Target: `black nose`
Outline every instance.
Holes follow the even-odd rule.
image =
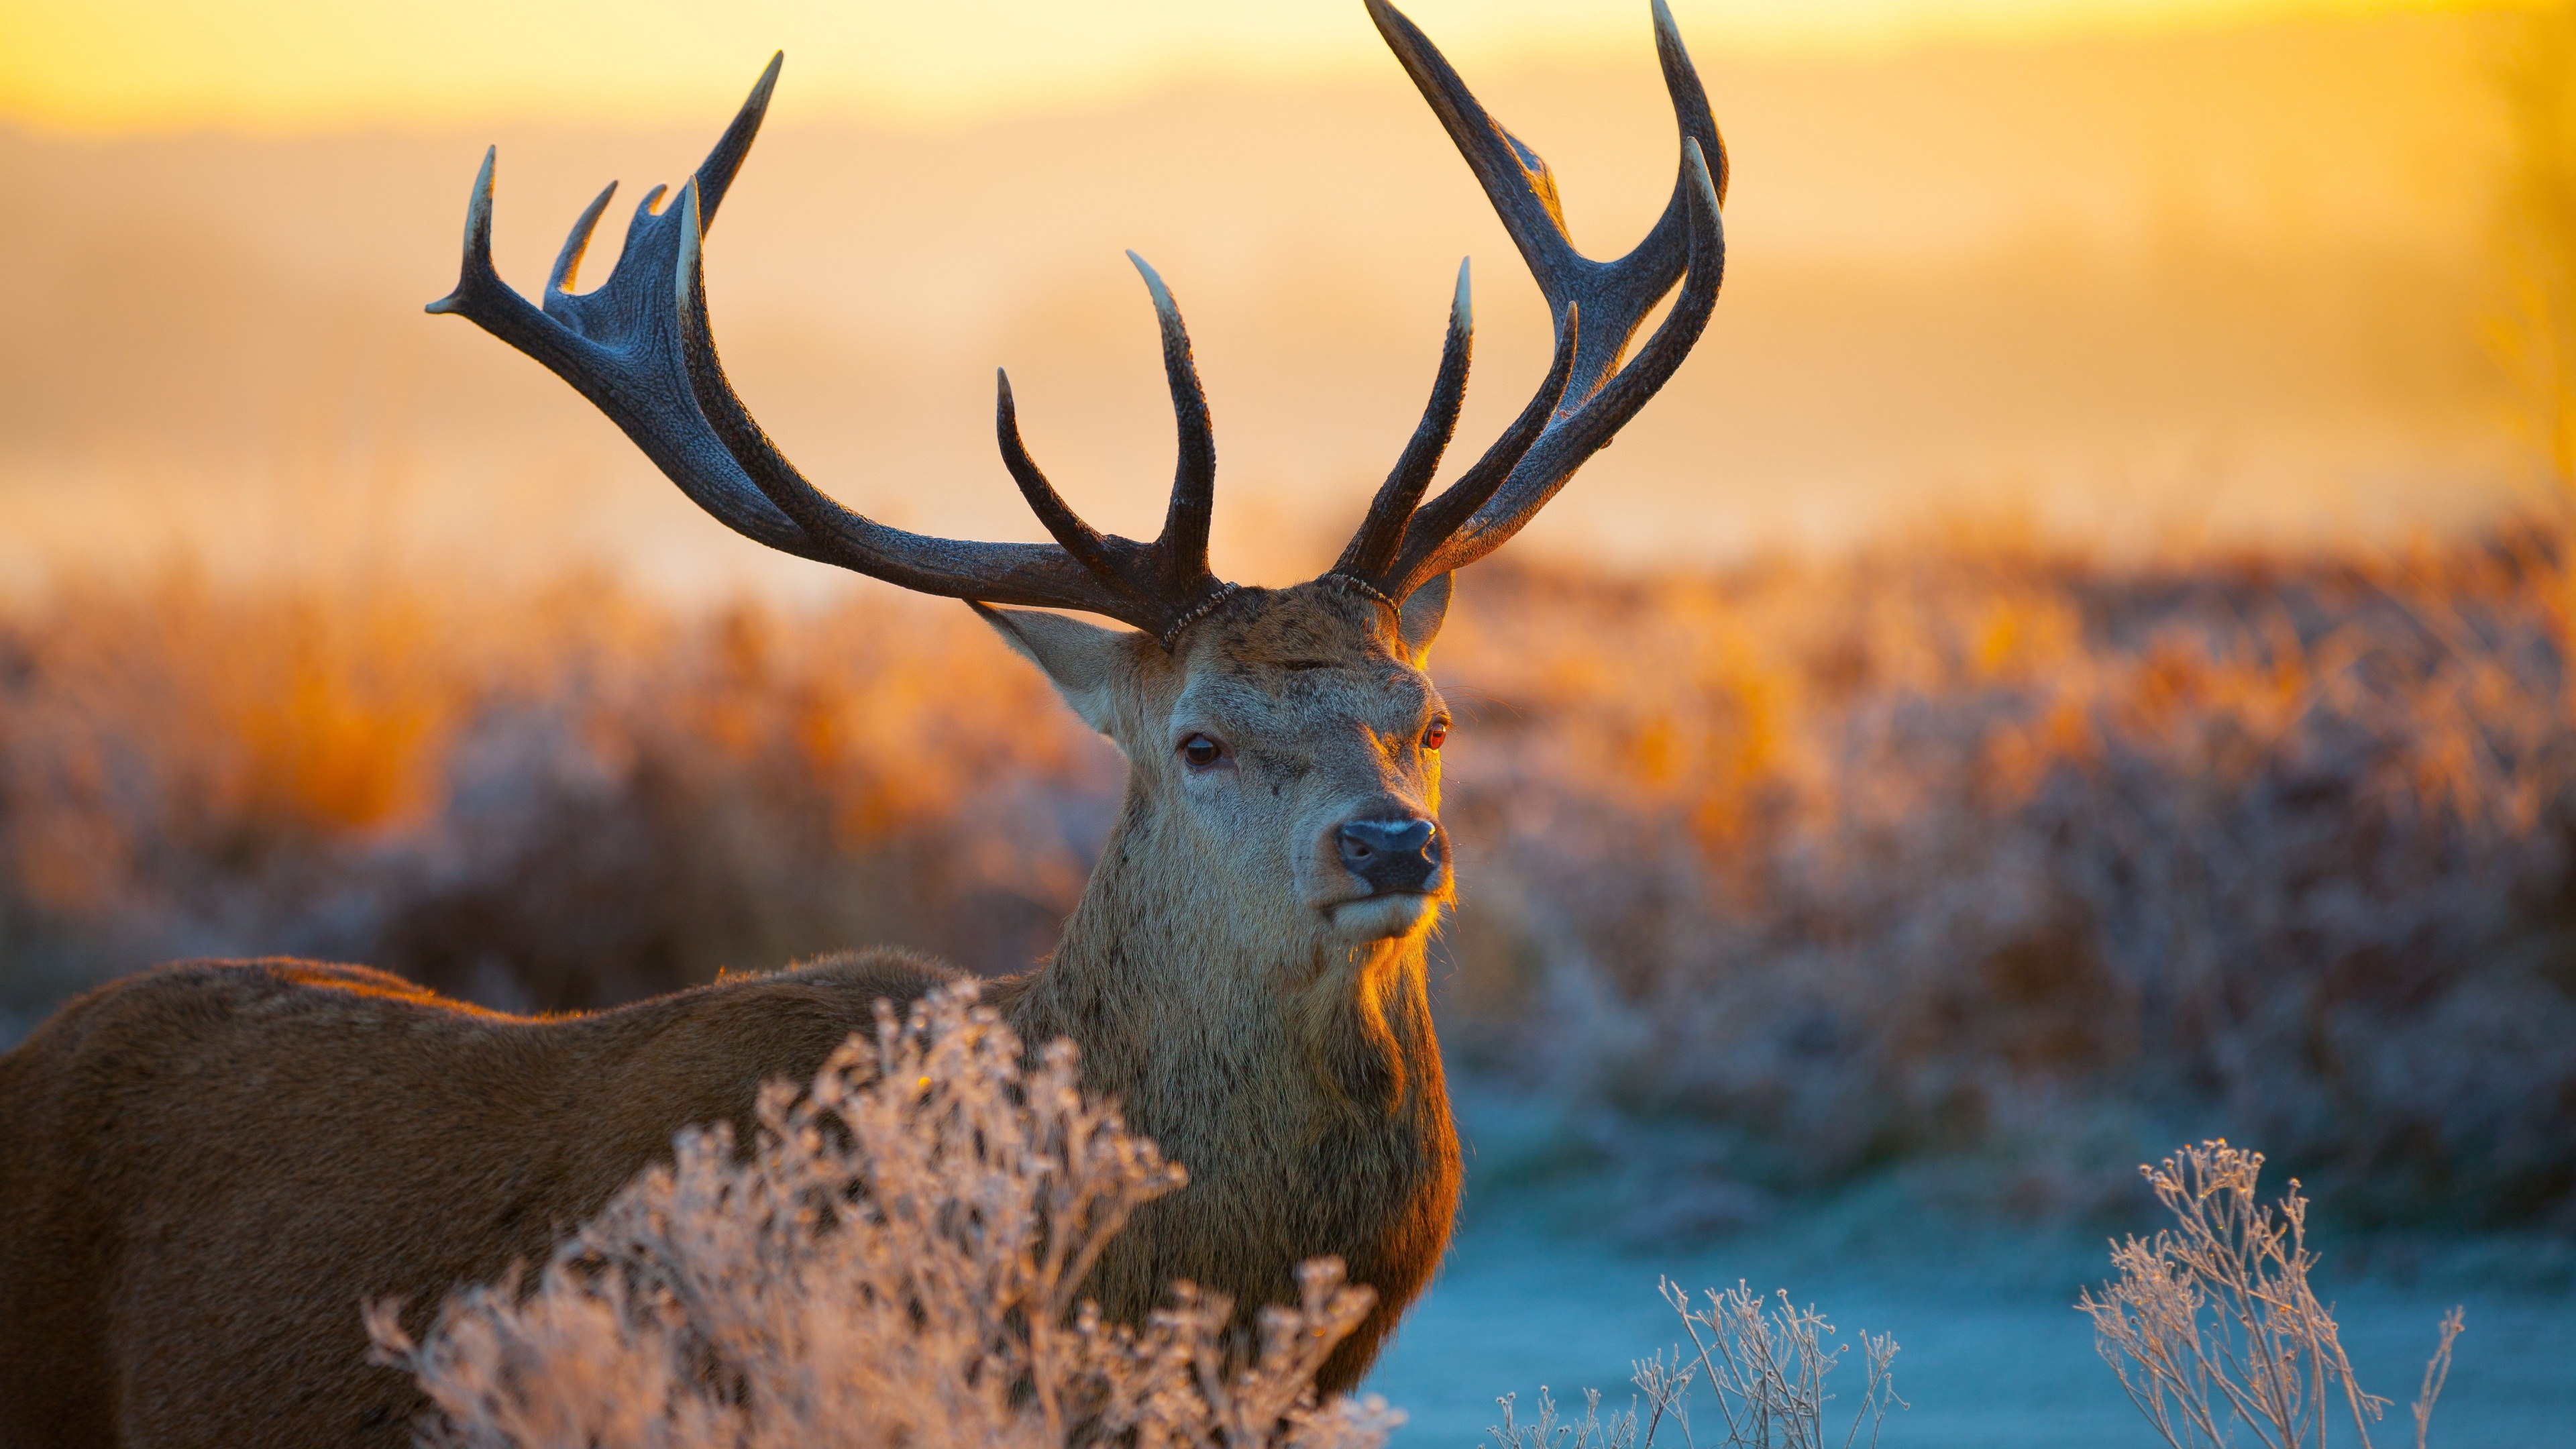
[[[1442,848],[1436,827],[1431,820],[1417,818],[1401,820],[1357,820],[1340,825],[1337,834],[1338,853],[1346,868],[1370,887],[1372,893],[1429,891],[1442,870]]]

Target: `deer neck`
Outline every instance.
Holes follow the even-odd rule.
[[[1319,1134],[1447,1131],[1447,1107],[1427,1000],[1423,933],[1357,945],[1341,944],[1217,896],[1191,852],[1134,789],[1050,965],[1032,977],[1008,1010],[1025,1041],[1070,1037],[1082,1051],[1086,1080],[1123,1103],[1131,1121],[1202,1175],[1212,1153],[1240,1152],[1248,1128],[1267,1140],[1312,1142]]]
[[[1328,1363],[1325,1380],[1344,1388],[1360,1375],[1405,1305],[1419,1292],[1445,1247],[1457,1203],[1458,1149],[1429,1012],[1421,934],[1359,946],[1327,946],[1314,931],[1281,930],[1281,919],[1206,898],[1181,847],[1135,787],[1051,964],[1006,986],[1000,1004],[1025,1042],[1070,1038],[1080,1048],[1085,1089],[1119,1102],[1128,1123],[1189,1172],[1185,1190],[1146,1206],[1131,1230],[1112,1243],[1086,1287],[1113,1317],[1136,1323],[1184,1280],[1234,1300],[1237,1330],[1249,1331],[1260,1304],[1295,1300],[1298,1261],[1332,1256],[1379,1295],[1377,1308]]]

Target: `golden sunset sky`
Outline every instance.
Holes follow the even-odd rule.
[[[0,0],[0,118],[56,130],[108,133],[210,127],[272,131],[438,124],[499,117],[629,123],[698,116],[735,98],[761,54],[787,49],[806,95],[830,96],[825,108],[881,123],[948,123],[1112,99],[1177,77],[1309,81],[1387,62],[1356,0],[607,0]],[[1926,41],[2046,40],[2109,32],[2142,34],[2296,15],[2447,7],[2373,0],[1672,0],[1695,50],[1736,53],[1864,52]],[[1415,0],[1408,10],[1463,64],[1629,49],[1645,21],[1645,0]]]
[[[831,581],[711,525],[606,420],[509,348],[421,305],[454,284],[465,197],[487,142],[500,148],[496,249],[505,277],[534,289],[571,220],[609,177],[625,181],[581,285],[602,281],[632,201],[696,164],[774,48],[789,54],[776,109],[708,257],[726,362],[767,426],[818,482],[872,517],[957,537],[1038,537],[993,450],[992,369],[1009,366],[1034,447],[1099,526],[1151,534],[1170,478],[1171,431],[1150,313],[1122,251],[1150,256],[1187,307],[1224,457],[1217,544],[1229,576],[1284,582],[1329,557],[1418,416],[1457,259],[1473,256],[1479,348],[1461,439],[1491,438],[1546,369],[1548,314],[1473,181],[1353,0],[793,0],[724,4],[670,0],[0,0],[0,337],[26,340],[0,352],[0,598],[51,577],[184,558],[246,576],[389,559],[548,577],[578,562],[701,594]],[[2117,548],[2457,531],[2527,506],[2534,481],[2520,406],[2496,354],[2498,181],[2511,149],[2497,82],[2518,30],[2491,6],[2267,0],[1670,0],[1715,101],[1733,158],[1725,299],[1691,363],[1517,548],[1644,563],[1839,547],[1960,518],[1995,518]],[[1641,0],[1406,0],[1487,103],[1555,166],[1575,238],[1595,256],[1625,250],[1671,194],[1675,146]]]

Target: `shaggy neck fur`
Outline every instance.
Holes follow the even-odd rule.
[[[1379,1294],[1379,1308],[1326,1367],[1333,1388],[1357,1377],[1438,1261],[1455,1211],[1459,1160],[1427,998],[1424,930],[1359,946],[1334,944],[1318,932],[1284,932],[1212,898],[1188,863],[1187,843],[1164,836],[1147,785],[1132,777],[1120,820],[1049,967],[1004,984],[999,1003],[1028,1042],[1070,1037],[1081,1049],[1086,1083],[1121,1103],[1129,1121],[1190,1172],[1188,1187],[1152,1205],[1113,1244],[1092,1285],[1107,1310],[1135,1320],[1179,1279],[1231,1295],[1245,1327],[1261,1303],[1295,1300],[1294,1264],[1330,1253]]]

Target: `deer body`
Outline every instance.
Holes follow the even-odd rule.
[[[107,987],[68,1006],[0,1064],[0,1441],[13,1446],[405,1443],[420,1405],[406,1378],[369,1363],[355,1303],[400,1297],[418,1333],[446,1292],[533,1262],[693,1125],[730,1120],[746,1140],[759,1082],[809,1079],[884,997],[901,1005],[958,973],[908,952],[874,951],[704,987],[597,1014],[531,1019],[484,1011],[366,968],[287,961],[184,964]],[[1177,662],[1135,636],[1032,615],[1055,668],[1087,645],[1117,677],[1085,699],[1121,739],[1163,735],[1192,677],[1224,679],[1240,754],[1292,744],[1298,758],[1240,759],[1208,812],[1173,808],[1190,768],[1157,752],[1137,768],[1100,866],[1049,964],[986,993],[1028,1042],[1070,1038],[1082,1049],[1085,1079],[1193,1173],[1190,1187],[1150,1205],[1112,1245],[1086,1289],[1114,1316],[1136,1321],[1181,1278],[1230,1295],[1244,1310],[1292,1298],[1296,1263],[1332,1254],[1378,1293],[1377,1309],[1327,1366],[1328,1388],[1354,1384],[1443,1252],[1458,1192],[1458,1156],[1428,1007],[1423,943],[1447,882],[1392,903],[1401,919],[1338,926],[1293,889],[1294,863],[1218,848],[1246,812],[1282,842],[1312,839],[1354,809],[1436,809],[1436,752],[1381,749],[1379,737],[1412,741],[1441,707],[1394,633],[1339,589],[1315,586],[1240,600]],[[1368,728],[1337,743],[1313,738],[1300,706]],[[1282,626],[1306,657],[1274,663]],[[1383,896],[1343,901],[1384,913]]]
[[[186,964],[129,980],[72,1003],[0,1063],[0,1428],[0,1441],[15,1446],[407,1443],[419,1402],[402,1376],[366,1366],[352,1296],[401,1295],[416,1308],[519,1262],[542,1262],[552,1241],[668,1148],[677,1127],[747,1115],[751,1073],[811,1074],[834,1046],[868,1023],[872,992],[915,993],[930,970],[895,959],[878,971],[736,980],[593,1016],[537,1021],[477,1011],[373,970],[292,962]]]
[[[1424,943],[1455,888],[1437,811],[1447,711],[1424,669],[1455,572],[1505,543],[1661,387],[1700,335],[1721,277],[1723,148],[1663,0],[1652,5],[1683,144],[1673,199],[1645,242],[1610,264],[1572,249],[1544,162],[1487,116],[1426,38],[1382,0],[1366,0],[1381,31],[1470,162],[1550,302],[1558,333],[1550,373],[1503,437],[1436,497],[1423,501],[1459,415],[1471,334],[1464,266],[1426,414],[1333,570],[1287,590],[1238,589],[1207,567],[1215,447],[1186,332],[1168,289],[1138,258],[1159,318],[1181,449],[1164,531],[1149,543],[1098,533],[1074,514],[1029,458],[1005,381],[996,424],[1005,463],[1054,544],[926,539],[854,514],[809,484],[752,419],[714,353],[700,245],[764,114],[778,62],[672,205],[640,207],[609,280],[590,294],[566,291],[609,193],[576,223],[538,308],[500,281],[490,262],[492,157],[476,180],[459,287],[430,310],[463,314],[558,373],[622,427],[686,494],[727,525],[771,547],[972,604],[1130,764],[1121,816],[1051,962],[988,993],[1026,1043],[1075,1042],[1085,1083],[1190,1172],[1189,1186],[1147,1205],[1101,1257],[1085,1288],[1114,1317],[1136,1322],[1182,1278],[1232,1297],[1243,1320],[1293,1293],[1298,1262],[1335,1255],[1377,1304],[1319,1376],[1328,1392],[1356,1383],[1443,1253],[1458,1195],[1458,1155],[1428,1003]],[[904,952],[878,950],[717,984],[594,1015],[530,1020],[483,1011],[364,968],[281,961],[183,964],[75,1000],[0,1061],[0,1447],[399,1444],[419,1402],[401,1375],[365,1362],[360,1302],[400,1297],[416,1331],[447,1292],[536,1260],[693,1125],[729,1120],[744,1134],[762,1081],[809,1081],[835,1046],[955,972]],[[1622,360],[1645,315],[1678,286],[1672,308],[1634,357]],[[994,604],[1088,612],[1132,629]]]

